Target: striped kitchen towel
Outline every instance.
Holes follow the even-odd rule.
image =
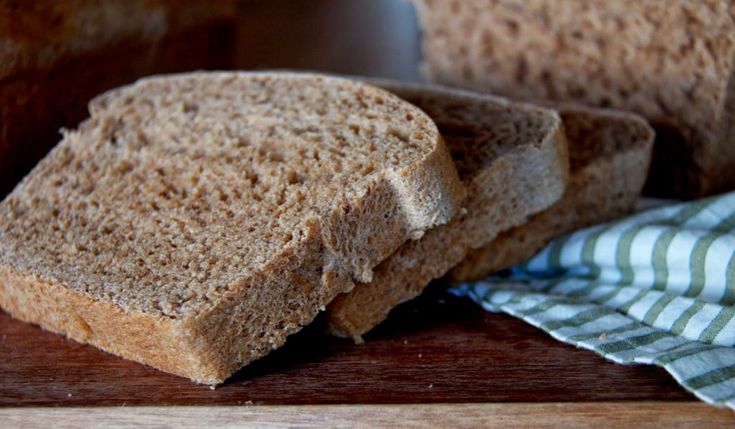
[[[455,295],[468,296],[490,311],[509,313],[545,331],[558,340],[593,351],[617,363],[655,364],[664,368],[685,388],[704,401],[717,406],[735,408],[735,192],[712,198],[649,210],[626,219],[582,230],[556,240],[525,264],[513,268],[508,274],[458,286],[450,291]]]

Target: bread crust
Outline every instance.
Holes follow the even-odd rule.
[[[640,116],[611,110],[586,108],[579,106],[559,106],[563,120],[567,129],[573,128],[573,122],[580,122],[575,134],[567,137],[570,153],[592,152],[591,156],[579,156],[572,163],[568,185],[563,197],[551,207],[535,215],[525,224],[502,233],[493,241],[482,247],[470,251],[464,260],[449,272],[448,281],[454,284],[481,279],[492,273],[512,267],[529,259],[556,237],[579,229],[623,216],[632,210],[642,190],[650,163],[654,134],[650,126]]]
[[[357,284],[351,292],[339,295],[327,308],[326,329],[331,334],[361,340],[361,336],[386,318],[393,307],[418,295],[431,280],[440,277],[463,259],[468,251],[492,240],[501,231],[523,223],[531,215],[553,204],[562,194],[568,171],[566,145],[559,117],[552,111],[523,104],[515,104],[499,98],[434,86],[402,84],[388,81],[372,80],[371,82],[393,92],[427,111],[437,123],[442,133],[458,132],[460,136],[444,134],[451,151],[459,153],[466,149],[467,139],[457,125],[456,118],[464,109],[474,110],[489,123],[494,120],[492,112],[513,112],[530,123],[542,124],[533,136],[516,144],[495,144],[499,150],[488,153],[467,153],[467,158],[459,168],[462,179],[468,191],[465,212],[445,225],[427,231],[420,240],[408,242],[377,267],[372,282]],[[494,144],[492,137],[498,130],[486,131],[490,137],[486,140],[479,138],[488,148]],[[462,125],[467,132],[474,127],[482,129],[484,125],[465,121]]]

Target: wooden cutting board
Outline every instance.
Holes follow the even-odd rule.
[[[323,336],[315,324],[293,336],[285,347],[242,370],[225,384],[214,389],[125,360],[14,320],[0,312],[0,406],[32,410],[26,407],[87,407],[255,405],[287,406],[325,404],[428,404],[410,409],[418,411],[430,405],[515,403],[527,406],[561,403],[588,407],[600,404],[635,409],[644,415],[650,415],[639,404],[660,405],[655,413],[665,411],[680,417],[699,415],[735,424],[732,412],[700,404],[663,370],[649,366],[624,366],[611,363],[592,353],[555,341],[545,333],[508,316],[487,313],[470,301],[453,297],[444,292],[441,285],[434,285],[424,296],[395,310],[388,321],[365,337],[365,344]],[[546,417],[550,411],[537,407]],[[573,409],[558,413],[569,416]]]

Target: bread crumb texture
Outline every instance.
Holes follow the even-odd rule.
[[[734,94],[732,82],[735,69],[735,25],[730,14],[731,2],[722,0],[615,0],[413,0],[417,5],[423,33],[424,72],[435,82],[487,91],[523,99],[577,102],[600,107],[612,107],[642,114],[653,123],[665,139],[654,162],[653,185],[659,193],[691,195],[714,192],[735,184],[731,171],[735,164],[735,146],[732,135]]]
[[[0,303],[18,317],[137,360],[204,382],[219,382],[236,369],[284,342],[285,336],[311,320],[336,294],[352,287],[353,279],[369,280],[374,266],[412,235],[447,221],[458,209],[462,192],[457,175],[434,124],[422,111],[379,89],[341,79],[288,73],[231,73],[219,72],[153,77],[104,94],[90,102],[91,117],[75,131],[65,131],[63,140],[0,205],[0,263],[6,268]],[[92,315],[106,310],[114,321],[77,323],[63,322],[76,310],[60,301],[84,300]],[[33,289],[35,299],[48,303],[50,314],[36,314],[25,301]],[[144,317],[158,333],[145,338],[131,318]],[[172,364],[175,354],[183,354],[187,363]],[[61,295],[49,295],[46,286],[52,285]]]
[[[441,277],[464,258],[468,251],[492,241],[499,232],[523,223],[530,215],[548,207],[562,196],[568,171],[566,145],[561,129],[561,119],[554,111],[497,97],[433,86],[374,80],[374,84],[390,91],[424,110],[436,123],[450,151],[468,195],[463,213],[446,224],[428,231],[420,240],[407,242],[376,268],[373,282],[358,283],[351,292],[339,295],[328,307],[326,329],[334,335],[351,337],[356,340],[386,318],[393,307],[420,294],[431,280]]]

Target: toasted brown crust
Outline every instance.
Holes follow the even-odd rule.
[[[200,290],[178,288],[171,302],[187,305],[155,307],[161,288],[147,280],[140,288],[143,292],[128,293],[113,284],[96,284],[96,278],[117,280],[105,267],[100,275],[87,265],[74,266],[89,256],[90,248],[76,245],[82,237],[67,237],[51,257],[42,251],[27,254],[28,240],[43,241],[55,246],[60,240],[54,235],[30,237],[17,229],[39,224],[34,216],[50,213],[49,223],[61,216],[68,220],[69,230],[97,232],[100,226],[83,212],[76,212],[77,206],[62,206],[69,198],[57,199],[64,188],[77,198],[87,198],[94,186],[77,194],[78,184],[105,168],[100,147],[93,150],[79,138],[102,139],[114,161],[118,145],[106,140],[103,120],[100,130],[95,122],[104,112],[96,111],[77,133],[71,133],[1,205],[0,305],[14,316],[111,352],[202,383],[219,384],[240,367],[283,344],[287,336],[310,322],[338,293],[351,289],[354,279],[370,279],[372,268],[407,240],[449,220],[458,212],[464,193],[455,168],[435,126],[424,113],[387,92],[363,84],[312,75],[277,74],[213,73],[169,78],[196,81],[243,79],[269,80],[289,85],[304,83],[311,90],[319,85],[353,94],[365,102],[371,96],[401,115],[412,115],[415,126],[405,130],[424,136],[405,143],[405,151],[390,163],[378,163],[359,185],[334,195],[332,199],[316,199],[324,207],[303,221],[303,229],[294,232],[295,239],[248,273],[241,267],[231,267],[230,283],[215,284],[204,300],[187,298],[178,302],[180,292]],[[110,102],[136,94],[137,86],[108,93],[93,103],[95,109],[103,109]],[[70,161],[77,169],[67,190],[63,182],[46,183],[58,170],[63,172]],[[110,263],[124,265],[121,272],[133,277],[140,271],[124,254]],[[103,240],[125,243],[133,230],[108,236]],[[84,275],[85,269],[94,289],[82,287],[73,273]],[[150,201],[134,200],[142,188],[130,196],[132,204],[119,207],[146,207]],[[168,84],[167,78],[145,80],[140,85]],[[166,263],[154,268],[162,272],[179,269]],[[69,154],[76,143],[81,145],[78,160]],[[102,256],[118,255],[100,243]],[[105,207],[103,198],[100,211],[118,210],[118,206]],[[281,166],[285,161],[277,158],[274,165]],[[37,231],[48,231],[42,222]],[[233,186],[232,182],[222,183],[222,187]],[[200,259],[209,257],[210,252],[204,252]],[[97,161],[90,171],[83,169]],[[65,255],[58,262],[53,255]],[[188,183],[183,175],[178,183]],[[73,223],[83,217],[83,224]]]
[[[357,284],[350,293],[338,296],[327,308],[326,328],[331,334],[360,340],[361,336],[386,318],[390,310],[397,305],[418,295],[431,280],[442,276],[453,266],[460,262],[469,250],[489,242],[501,231],[523,223],[528,216],[552,205],[561,195],[567,175],[567,157],[565,141],[558,116],[549,111],[492,97],[438,87],[399,84],[383,81],[371,81],[414,103],[428,112],[437,123],[457,161],[461,152],[466,156],[458,165],[462,179],[468,190],[466,212],[449,223],[428,231],[420,240],[408,242],[376,268],[372,282]],[[540,125],[526,139],[516,143],[495,142],[497,130],[490,129],[484,137],[468,138],[463,134],[471,134],[473,129],[483,130],[483,123],[463,122],[464,131],[459,129],[457,115],[474,109],[473,117],[482,117],[488,124],[498,120],[493,117],[493,112],[504,112]],[[469,146],[479,142],[485,143],[481,153],[465,153]],[[493,143],[500,150],[492,150]]]
[[[472,250],[461,263],[450,271],[448,278],[451,283],[458,283],[480,279],[492,273],[511,267],[528,259],[556,237],[575,230],[619,217],[631,211],[640,194],[645,181],[651,157],[654,133],[644,120],[636,115],[608,110],[567,106],[560,109],[566,129],[575,131],[567,136],[570,153],[578,153],[577,160],[573,159],[568,186],[561,200],[548,209],[532,217],[527,223],[500,234],[494,241],[480,248]]]
[[[732,131],[735,90],[735,25],[729,12],[732,6],[729,0],[617,0],[416,0],[423,36],[424,69],[431,81],[533,101],[544,100],[571,102],[636,112],[649,120],[658,134],[646,192],[654,196],[688,198],[723,192],[735,187],[735,145]]]

